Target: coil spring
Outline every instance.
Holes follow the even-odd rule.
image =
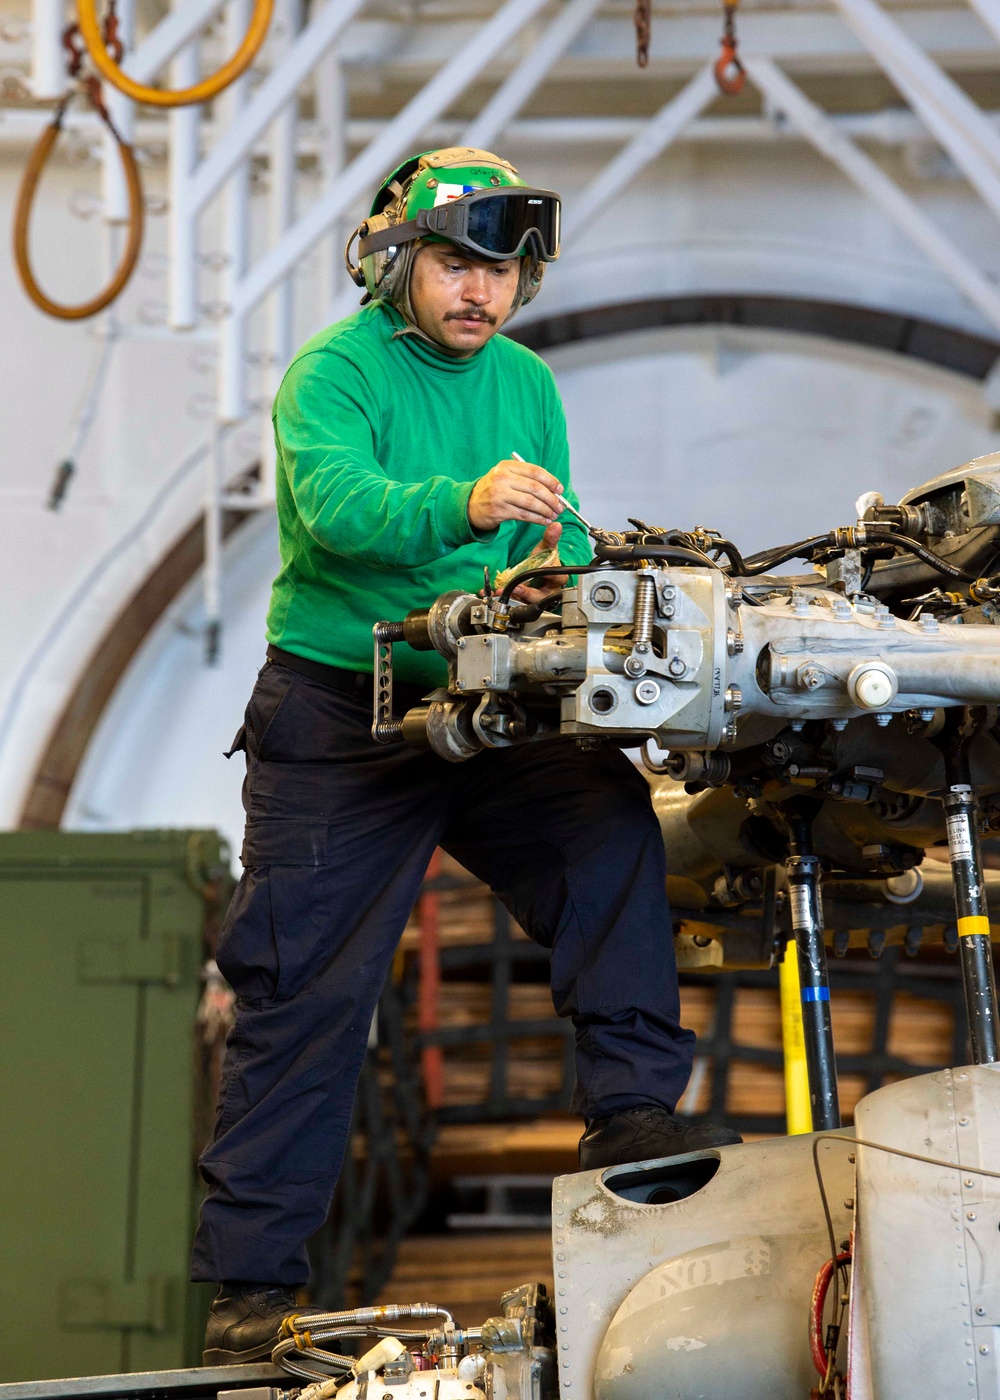
[[[655,607],[655,580],[649,575],[639,575],[636,582],[633,647],[638,651],[648,651],[651,642]]]

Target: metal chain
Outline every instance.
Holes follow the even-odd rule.
[[[636,60],[639,67],[644,69],[649,63],[649,48],[651,37],[652,0],[636,0],[634,15],[634,21],[636,36]]]

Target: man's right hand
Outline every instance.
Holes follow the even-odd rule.
[[[467,511],[471,525],[480,532],[492,531],[505,520],[517,520],[546,526],[556,520],[563,510],[558,498],[563,488],[556,478],[535,464],[513,460],[506,460],[499,463],[476,482],[469,499]]]

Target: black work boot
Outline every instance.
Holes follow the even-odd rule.
[[[315,1314],[321,1310],[314,1308],[300,1308],[296,1303],[294,1292],[288,1286],[249,1282],[222,1283],[211,1307],[206,1330],[203,1364],[207,1366],[237,1365],[268,1359],[277,1341],[281,1323],[285,1316]]]
[[[659,1158],[675,1156],[705,1149],[742,1143],[742,1137],[732,1129],[706,1124],[694,1124],[675,1117],[660,1106],[650,1104],[622,1110],[607,1117],[590,1121],[579,1143],[580,1170],[590,1170]]]

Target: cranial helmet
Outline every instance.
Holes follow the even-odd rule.
[[[545,263],[559,257],[560,197],[551,191],[528,188],[510,163],[491,153],[462,146],[421,153],[405,161],[381,184],[368,217],[352,234],[345,250],[346,267],[357,285],[366,287],[365,301],[379,298],[399,307],[409,320],[408,288],[414,253],[424,242],[448,242],[477,260],[498,262],[522,258],[518,290],[511,312],[533,300],[541,282]],[[350,254],[354,241],[358,240],[358,266],[353,265]]]

